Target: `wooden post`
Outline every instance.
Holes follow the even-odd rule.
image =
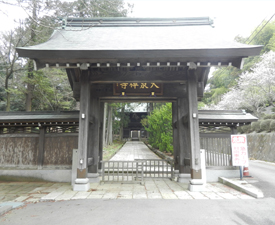
[[[179,182],[183,182],[185,181],[181,179],[181,175],[184,174],[190,174],[190,141],[188,129],[188,100],[185,98],[178,98],[177,102],[178,122],[177,120],[178,133],[178,137],[179,165]]]
[[[234,126],[229,128],[231,128],[231,134],[237,134],[238,133],[237,128],[238,127]]]
[[[74,189],[76,191],[87,191],[89,188],[89,179],[87,178],[88,168],[87,155],[89,143],[89,135],[90,113],[90,92],[89,71],[84,69],[81,73],[80,78],[80,104],[79,125],[78,148],[77,178],[75,182]]]
[[[104,103],[104,108],[103,113],[104,111],[103,116],[103,128],[102,126],[103,130],[102,132],[103,132],[102,140],[103,138],[103,147],[106,146],[106,118],[107,114],[106,116],[107,112],[107,103],[104,102],[103,105]]]
[[[201,163],[200,150],[199,128],[198,108],[197,93],[197,81],[196,70],[194,69],[189,69],[188,72],[187,93],[188,93],[189,113],[188,112],[189,129],[190,137],[191,159],[191,179],[202,179]]]
[[[37,164],[39,169],[42,169],[43,165],[44,157],[44,153],[45,139],[46,127],[39,127],[39,136],[38,153]]]
[[[237,128],[238,127],[234,126],[229,128],[231,128],[231,134],[233,135],[238,133]],[[232,166],[232,156],[231,154],[229,161],[229,165]],[[231,140],[230,143],[230,149],[232,149],[231,144]]]
[[[104,137],[105,136],[104,133],[105,131],[103,127],[104,127],[104,116],[106,115],[105,110],[105,104],[104,102],[100,102],[100,120],[99,137],[99,160],[100,160],[98,168],[100,171],[102,168],[102,164],[100,163],[103,159],[103,153]]]
[[[98,168],[99,160],[99,140],[100,136],[99,132],[100,122],[100,106],[99,99],[92,96],[91,95],[90,104],[90,118],[89,133],[89,137],[88,158],[88,175],[90,183],[94,183],[99,182]]]
[[[174,168],[175,170],[179,170],[179,143],[177,125],[178,115],[177,106],[177,102],[172,102],[172,115],[173,133],[173,141],[174,159]]]

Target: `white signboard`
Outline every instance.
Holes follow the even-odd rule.
[[[248,158],[247,143],[247,139],[246,135],[231,135],[231,139],[232,157],[232,165],[235,166],[248,166]]]

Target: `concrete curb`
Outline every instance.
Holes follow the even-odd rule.
[[[239,191],[247,194],[253,197],[258,198],[264,198],[263,192],[257,188],[247,182],[248,181],[237,179],[239,178],[231,179],[226,178],[222,177],[219,177],[219,182],[220,182],[235,189]]]
[[[153,152],[161,158],[165,160],[171,161],[175,160],[173,158],[168,156],[162,152],[154,148],[150,145],[144,142],[145,145]]]
[[[0,203],[0,216],[1,216],[13,209],[20,207],[24,205],[24,203],[20,202],[2,202],[4,203]]]
[[[4,215],[6,213],[12,209],[14,207],[10,206],[0,206],[0,216]]]

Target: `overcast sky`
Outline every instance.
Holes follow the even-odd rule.
[[[246,37],[248,37],[255,27],[264,19],[268,20],[275,12],[275,0],[264,1],[242,0],[234,0],[228,1],[224,0],[206,1],[194,0],[190,1],[180,0],[175,1],[171,0],[167,1],[163,0],[124,0],[125,2],[134,3],[134,8],[133,13],[128,16],[133,17],[187,17],[208,16],[215,19],[215,29],[221,33],[224,37],[224,38],[232,40],[235,36],[240,35]],[[20,7],[2,7],[0,10],[0,15],[1,23],[0,30],[6,30],[13,27],[13,19],[16,18],[16,19],[24,17],[25,13]],[[8,0],[12,2],[16,0]]]
[[[135,4],[133,15],[132,13],[131,16],[136,17],[187,17],[208,16],[215,19],[215,29],[220,31],[224,36],[224,37],[232,40],[235,36],[240,35],[246,37],[248,37],[253,30],[264,19],[268,20],[275,12],[275,0],[264,1],[242,0],[234,0],[228,1],[222,0],[208,1],[204,0],[204,1],[195,0],[191,1],[179,0],[175,1],[149,0],[136,0],[134,1],[127,1]]]

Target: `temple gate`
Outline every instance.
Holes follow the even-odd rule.
[[[102,126],[104,102],[172,102],[174,138],[174,146],[175,168],[179,170],[179,182],[183,181],[184,174],[191,174],[191,182],[192,190],[199,190],[203,183],[202,178],[199,135],[198,101],[203,95],[211,66],[233,66],[241,68],[244,57],[260,54],[261,47],[219,40],[212,27],[213,21],[206,17],[200,18],[172,18],[168,19],[120,18],[69,18],[63,21],[63,27],[55,31],[48,41],[39,45],[21,48],[17,48],[19,56],[34,59],[35,69],[51,67],[65,68],[76,100],[80,100],[77,178],[75,182],[74,190],[88,191],[90,182],[99,182],[98,170],[100,166],[99,162],[102,154]]]

